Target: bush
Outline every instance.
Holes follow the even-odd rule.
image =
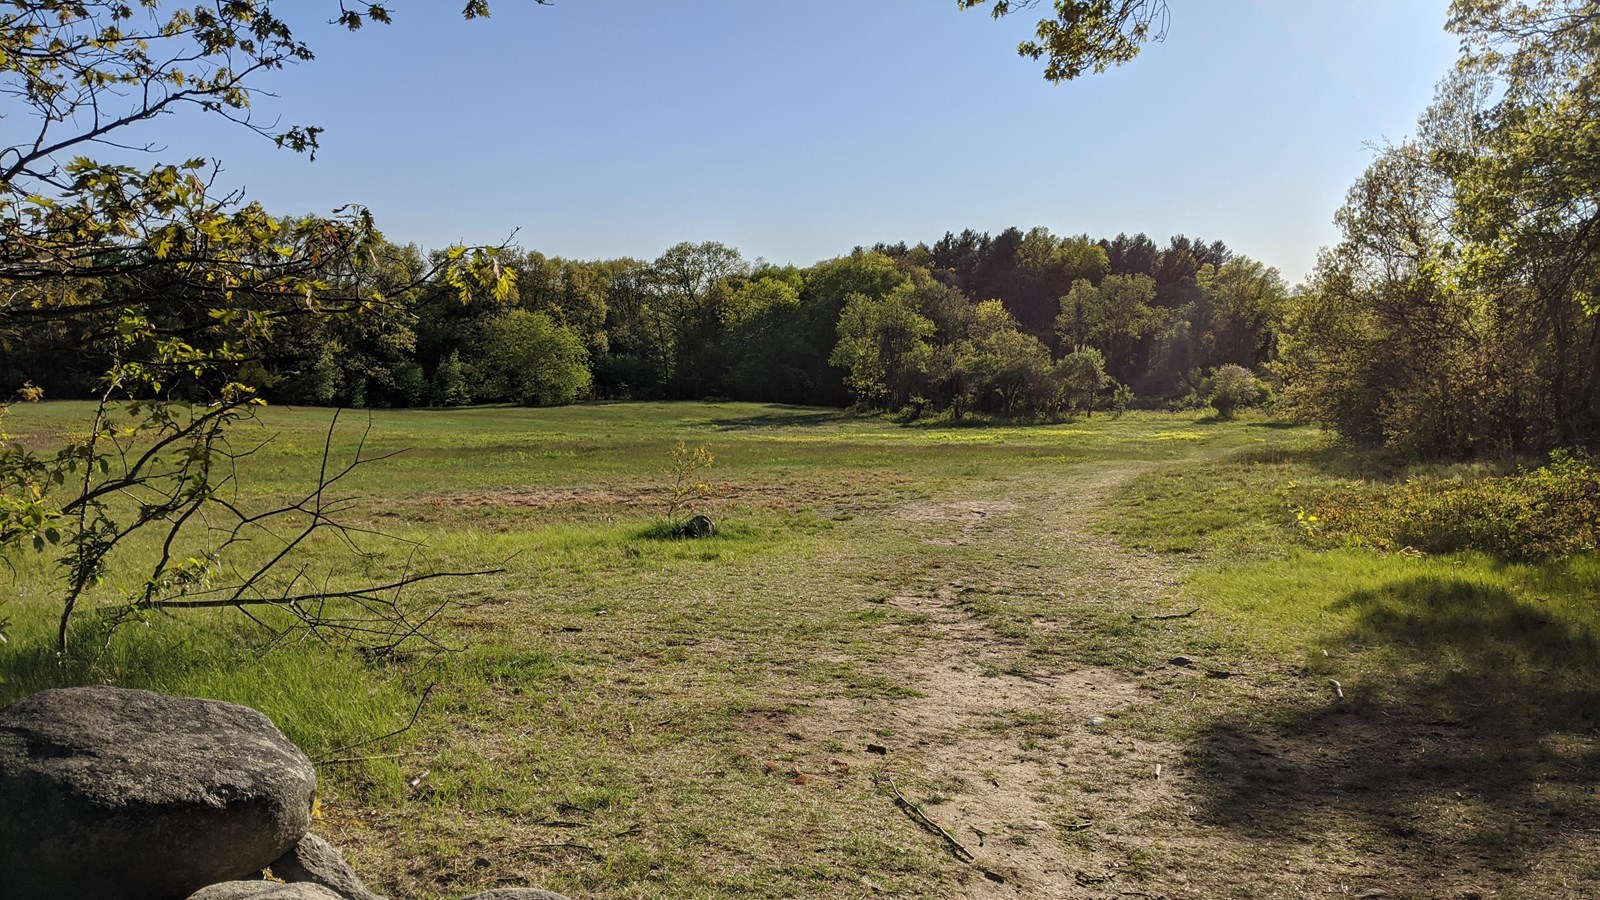
[[[1262,390],[1258,378],[1249,370],[1236,364],[1227,364],[1218,368],[1211,379],[1209,401],[1220,419],[1231,419],[1237,408],[1251,406],[1262,399]]]
[[[1083,413],[1087,414],[1092,411],[1096,396],[1107,381],[1104,358],[1100,351],[1091,347],[1075,350],[1054,363],[1051,375],[1056,399],[1059,406],[1063,406],[1069,414]]]
[[[1114,381],[1106,398],[1106,409],[1112,413],[1113,417],[1119,418],[1125,414],[1136,398],[1132,389],[1129,385]]]
[[[908,403],[901,407],[893,418],[901,424],[905,424],[917,421],[922,418],[927,411],[930,404],[926,398],[919,396],[912,396]]]
[[[1600,551],[1600,471],[1589,457],[1557,451],[1546,466],[1512,475],[1447,481],[1413,480],[1397,485],[1357,483],[1313,493],[1301,506],[1300,523],[1310,532],[1343,542],[1389,550],[1411,549],[1429,553],[1478,551],[1509,561],[1527,562]]]

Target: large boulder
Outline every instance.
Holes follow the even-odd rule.
[[[370,891],[361,879],[345,861],[339,850],[317,835],[308,834],[284,855],[270,864],[271,875],[291,883],[310,883],[327,887],[345,900],[385,900],[380,896]]]
[[[218,882],[249,877],[278,858],[308,832],[315,775],[311,762],[262,713],[232,704],[109,687],[89,687],[41,691],[0,712],[0,897],[12,900],[174,900]]]

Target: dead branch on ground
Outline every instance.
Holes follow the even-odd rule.
[[[1201,610],[1201,607],[1196,607],[1186,612],[1180,613],[1162,614],[1142,616],[1137,614],[1131,615],[1132,621],[1159,621],[1168,620],[1185,619],[1193,616]]]
[[[880,771],[873,776],[875,782],[888,788],[897,806],[922,828],[942,838],[947,844],[956,858],[963,862],[973,863],[976,859],[975,855],[947,830],[932,819],[916,804],[907,799],[898,789],[891,774],[886,771]]]

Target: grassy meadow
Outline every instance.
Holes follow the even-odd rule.
[[[332,433],[333,459],[401,451],[337,484],[361,552],[328,535],[307,545],[340,585],[423,569],[504,571],[413,585],[411,602],[446,605],[429,630],[439,642],[376,655],[301,634],[283,640],[232,610],[154,614],[108,629],[98,608],[80,610],[68,654],[53,648],[57,603],[48,555],[15,559],[7,586],[11,643],[0,647],[0,704],[55,684],[110,683],[233,700],[265,710],[320,763],[319,830],[343,847],[374,888],[398,897],[447,898],[502,885],[536,884],[577,897],[1589,897],[1600,893],[1600,641],[1600,560],[1515,563],[1476,553],[1387,552],[1326,537],[1304,515],[1306,490],[1476,473],[1402,466],[1334,448],[1316,431],[1270,421],[1137,412],[1054,425],[906,425],[829,410],[746,404],[636,404],[345,413]],[[240,462],[234,502],[248,509],[314,485],[332,412],[270,408],[236,435],[241,447],[268,441]],[[676,444],[710,448],[715,537],[676,541],[662,528]],[[88,405],[51,403],[14,407],[6,427],[24,443],[45,448],[86,426]],[[156,548],[134,543],[94,601],[114,610]],[[895,790],[947,831],[948,839],[918,826],[895,801]]]

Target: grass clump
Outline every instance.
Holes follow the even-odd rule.
[[[93,684],[106,684],[243,704],[263,712],[313,759],[340,755],[337,750],[392,732],[404,725],[415,700],[396,672],[349,653],[308,641],[271,645],[260,632],[248,630],[218,614],[124,624],[113,631],[88,620],[74,632],[77,638],[66,652],[58,652],[49,628],[37,627],[37,608],[22,610],[17,637],[0,656],[0,708],[42,689]],[[389,758],[362,758],[342,766],[338,780],[340,789],[388,791],[399,782],[399,773]],[[398,739],[384,744],[386,754],[407,742]]]

